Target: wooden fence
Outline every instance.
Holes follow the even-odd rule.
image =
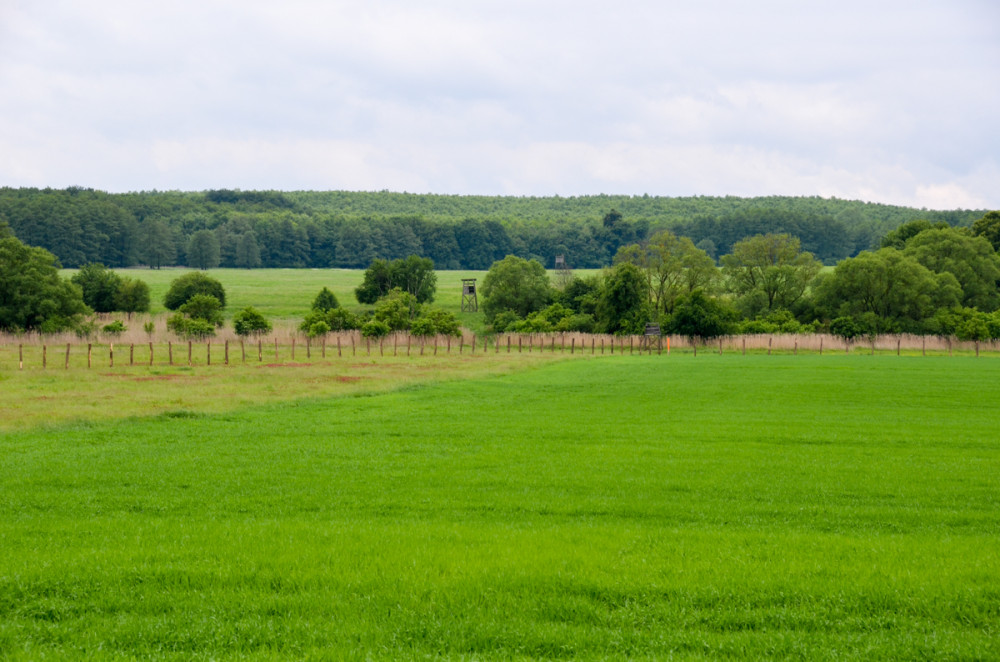
[[[199,341],[133,342],[125,343],[53,342],[51,337],[0,339],[0,370],[13,368],[12,350],[16,351],[16,366],[20,371],[27,367],[54,368],[153,365],[179,366],[248,364],[289,365],[298,362],[362,356],[414,356],[555,353],[574,355],[668,355],[672,352],[697,353],[836,353],[900,354],[906,353],[937,354],[1000,352],[998,343],[960,342],[952,338],[902,335],[881,336],[871,341],[848,343],[839,338],[824,334],[796,335],[791,334],[734,336],[693,343],[688,339],[675,336],[618,336],[575,333],[475,335],[420,337],[398,332],[382,338],[364,338],[357,331],[334,334],[315,339],[294,335],[249,339],[211,339]]]

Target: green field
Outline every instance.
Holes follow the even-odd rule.
[[[542,358],[536,352],[495,375],[488,356],[451,358],[451,368],[416,380],[390,375],[382,386],[307,397],[217,401],[211,414],[183,404],[159,415],[44,422],[0,433],[0,655],[4,659],[382,659],[416,658],[527,659],[804,658],[813,659],[996,659],[1000,657],[1000,446],[997,436],[1000,360],[834,356],[699,355]],[[0,373],[0,390],[17,393],[61,374]],[[341,364],[284,370],[318,385],[345,373]],[[247,379],[248,367],[191,369],[194,379]],[[54,381],[43,389],[56,409],[63,405]],[[387,359],[369,362],[371,371],[399,369]],[[433,360],[414,358],[405,374],[427,367]],[[132,387],[155,390],[168,382],[152,380]],[[128,374],[139,380],[151,369],[135,367]],[[106,395],[95,376],[93,397]]]

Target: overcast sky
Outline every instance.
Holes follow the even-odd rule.
[[[0,186],[80,186],[111,191],[224,188],[300,190],[388,190],[427,193],[525,195],[643,194],[660,195],[818,195],[934,208],[1000,208],[1000,3],[995,0],[684,0],[502,0],[330,0],[0,0]]]

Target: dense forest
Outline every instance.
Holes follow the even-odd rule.
[[[915,218],[965,227],[984,215],[985,210],[936,211],[818,197],[671,197],[598,195],[574,197],[525,197],[430,195],[384,192],[290,192],[223,190],[199,192],[141,192],[117,194],[75,187],[63,190],[0,188],[0,222],[6,221],[20,241],[50,250],[66,268],[97,262],[113,267],[185,265],[195,267],[364,268],[376,258],[391,260],[413,255],[429,256],[440,269],[484,269],[509,254],[536,259],[550,268],[559,254],[574,268],[595,268],[609,265],[620,247],[640,242],[664,228],[688,238],[714,258],[726,255],[739,240],[762,233],[788,233],[826,265],[877,247],[882,236]]]

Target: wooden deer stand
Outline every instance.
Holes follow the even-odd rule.
[[[476,278],[470,279],[462,279],[462,289],[461,312],[478,312],[478,301],[476,289]]]
[[[652,352],[653,347],[658,346],[661,336],[661,330],[658,324],[647,323],[645,329],[643,336],[640,342],[640,352],[644,349]]]

